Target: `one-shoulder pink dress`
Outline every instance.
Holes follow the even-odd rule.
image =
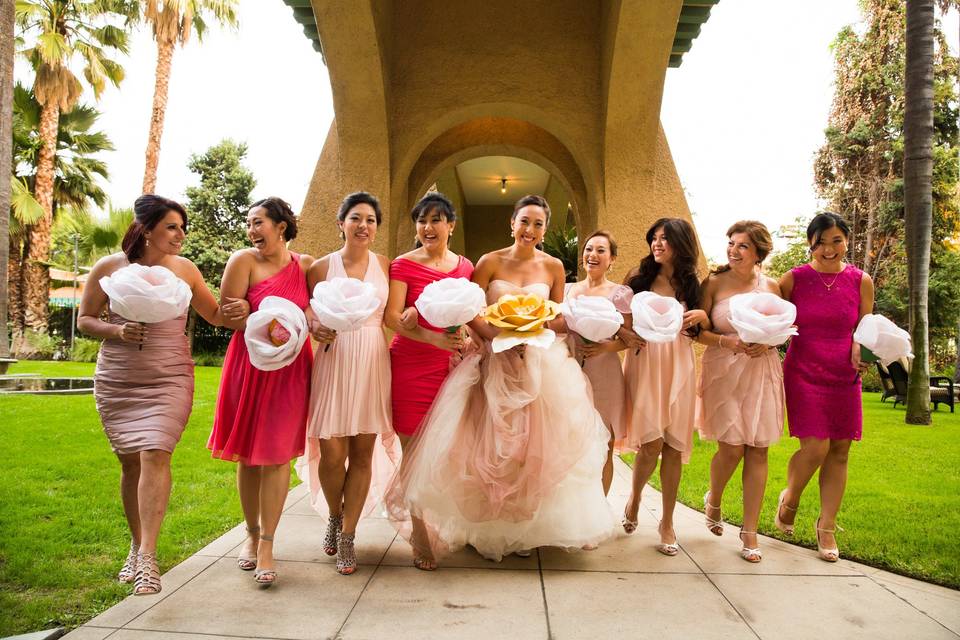
[[[792,270],[794,281],[791,300],[797,307],[796,323],[799,334],[791,339],[783,366],[788,422],[790,435],[797,438],[840,439],[860,440],[862,432],[862,412],[861,381],[850,359],[854,331],[859,320],[860,288],[863,272],[850,264],[840,274],[819,274],[808,263]]]
[[[698,389],[696,423],[702,439],[717,441],[732,445],[747,445],[753,447],[768,447],[778,441],[783,432],[784,406],[783,374],[778,351],[772,348],[756,358],[718,346],[708,346],[702,356],[700,379]],[[729,306],[730,296],[714,303],[710,314],[714,332],[736,339],[737,333],[729,319]]]
[[[241,462],[250,466],[283,464],[303,454],[312,362],[311,341],[305,342],[300,354],[290,365],[274,371],[263,371],[256,368],[250,362],[242,331],[236,331],[232,337],[225,357],[213,428],[207,445],[215,458]],[[276,274],[250,287],[246,295],[253,313],[266,296],[276,296],[288,299],[304,310],[309,303],[306,278],[299,262],[299,255],[291,253],[291,262]]]
[[[392,404],[393,424],[397,433],[408,436],[415,433],[429,410],[440,387],[449,373],[451,352],[395,334],[390,346],[392,377]],[[467,258],[460,256],[457,266],[449,272],[445,273],[402,257],[395,259],[390,266],[390,279],[404,282],[407,286],[404,308],[413,306],[423,289],[432,282],[446,278],[471,278],[474,266]],[[432,326],[420,316],[419,325],[431,331],[441,332],[445,329]]]

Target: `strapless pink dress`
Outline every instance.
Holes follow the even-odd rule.
[[[512,552],[546,545],[572,549],[604,541],[613,536],[616,519],[602,491],[600,478],[607,451],[608,432],[589,397],[588,382],[577,362],[570,356],[565,341],[558,339],[547,349],[527,346],[522,359],[515,349],[494,355],[485,343],[482,352],[469,355],[448,376],[424,422],[405,453],[406,462],[392,483],[386,499],[389,517],[403,536],[410,540],[409,515],[423,519],[430,535],[430,551],[436,559],[469,543],[483,556],[497,560]],[[487,287],[488,304],[505,294],[523,291],[549,297],[549,286],[539,283],[521,287],[496,279]]]
[[[784,417],[784,395],[783,374],[777,349],[770,349],[762,356],[755,358],[717,346],[709,346],[704,352],[701,363],[701,373],[698,389],[696,423],[702,440],[715,440],[732,445],[747,445],[753,447],[768,447],[778,441],[782,434]],[[729,319],[729,297],[715,303],[710,311],[714,332],[736,339],[737,334]]]

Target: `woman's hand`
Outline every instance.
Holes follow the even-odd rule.
[[[579,337],[576,340],[576,358],[581,361],[605,353],[615,353],[618,349],[615,341],[595,342],[588,342]]]
[[[415,307],[412,306],[405,309],[400,316],[399,324],[401,328],[408,331],[412,331],[416,329],[418,325],[419,314]]]
[[[331,344],[336,339],[337,333],[333,330],[326,327],[319,322],[316,318],[308,317],[308,328],[312,337],[318,342],[322,344]]]
[[[246,319],[250,313],[250,304],[246,299],[242,299],[223,297],[221,301],[221,311],[225,318],[232,322],[240,322]]]
[[[121,325],[116,325],[117,329],[115,337],[124,342],[129,342],[135,344],[145,344],[147,337],[147,330],[146,325],[139,323],[131,322],[127,322]]]
[[[461,351],[464,346],[464,339],[462,329],[456,331],[451,333],[446,331],[440,332],[436,332],[430,331],[431,343],[438,348],[448,351]]]
[[[766,353],[771,347],[767,345],[761,344],[752,343],[744,345],[743,352],[751,358],[755,358],[760,357]],[[744,344],[738,342],[739,344]]]
[[[621,328],[618,332],[618,336],[623,343],[629,348],[637,350],[644,348],[647,344],[647,342],[633,331],[631,329]]]
[[[719,339],[718,345],[735,353],[746,353],[748,348],[752,345],[743,342],[736,336],[721,335]]]
[[[860,344],[853,341],[851,349],[851,363],[854,369],[856,369],[858,376],[863,375],[869,369],[870,363],[861,360],[861,351]]]
[[[683,313],[683,321],[682,330],[686,330],[693,327],[707,322],[708,318],[706,312],[701,309],[694,309]]]

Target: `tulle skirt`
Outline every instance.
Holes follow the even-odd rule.
[[[514,349],[500,354],[470,354],[448,377],[420,430],[408,447],[401,468],[388,490],[386,503],[391,520],[419,553],[439,558],[468,544],[486,557],[497,560],[512,552],[543,546],[577,549],[588,544],[597,544],[613,536],[617,521],[602,491],[601,476],[610,435],[590,398],[587,379],[561,340],[547,350],[528,347],[522,359]],[[423,519],[428,534],[411,539],[410,516]]]

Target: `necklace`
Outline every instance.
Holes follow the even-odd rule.
[[[813,269],[816,274],[823,285],[827,290],[829,292],[836,282],[842,272],[842,269],[840,272],[836,273],[834,278],[828,283],[824,279],[820,272],[815,269]]]

